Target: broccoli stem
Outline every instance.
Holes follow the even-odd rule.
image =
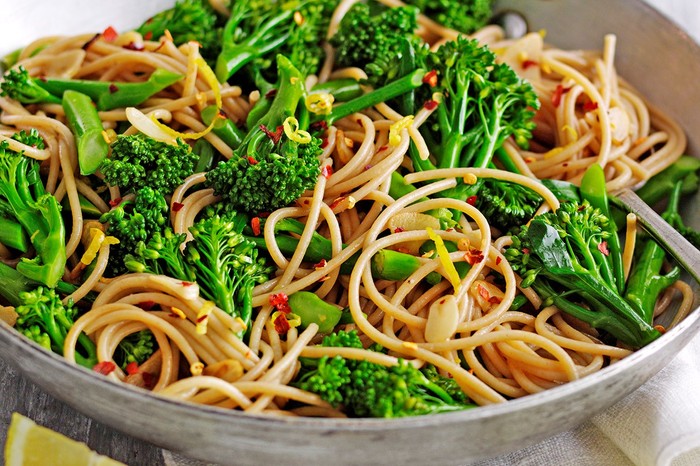
[[[373,275],[376,279],[397,280],[403,280],[407,278],[422,265],[420,259],[412,255],[391,250],[381,250],[371,259],[371,267]],[[332,248],[329,240],[319,235],[313,237],[304,255],[304,261],[316,263],[322,260],[332,260]],[[298,246],[299,239],[279,233],[276,237],[277,244],[283,254],[289,257],[294,254]],[[340,267],[340,274],[350,274],[360,254],[359,252],[350,257]],[[264,238],[259,236],[246,236],[247,239],[255,243],[258,248],[266,249],[266,243]]]
[[[30,279],[25,276],[12,267],[0,262],[0,294],[11,306],[17,306],[21,304],[20,293],[34,290],[42,284]],[[67,282],[59,281],[55,288],[57,292],[66,295],[72,294],[79,287]],[[90,293],[85,299],[90,301],[94,299],[94,294]]]
[[[109,145],[103,135],[103,128],[101,120],[89,96],[73,90],[66,90],[63,95],[63,106],[69,126],[74,134],[76,139],[80,171],[82,175],[89,175],[95,172],[106,158],[109,152]]]
[[[2,218],[2,228],[0,228],[0,243],[17,250],[22,253],[27,252],[29,245],[27,237],[21,225],[18,223],[6,218]]]
[[[319,327],[318,332],[324,334],[331,333],[340,320],[342,315],[342,308],[326,302],[312,292],[306,291],[299,291],[288,296],[288,303],[293,313],[300,317],[302,328],[306,328],[310,323],[316,323]]]
[[[214,124],[212,131],[230,147],[234,150],[239,147],[245,137],[245,133],[231,120],[228,118],[218,118]],[[204,124],[209,125],[212,123],[219,113],[219,111],[215,105],[206,107],[202,110],[201,115]]]
[[[609,223],[603,227],[608,233],[607,243],[608,249],[608,254],[604,258],[601,251],[594,251],[594,253],[598,253],[597,262],[601,267],[601,273],[604,273],[604,279],[615,286],[618,292],[622,294],[625,282],[622,261],[622,251],[616,225],[611,216],[608,199],[604,171],[600,165],[594,164],[586,170],[582,179],[580,187],[580,191],[583,199],[588,201],[593,207],[598,209],[609,219]]]
[[[60,97],[68,90],[77,91],[90,97],[96,104],[98,109],[102,111],[116,108],[136,106],[142,103],[155,94],[182,79],[183,75],[159,68],[153,72],[147,81],[135,83],[127,82],[115,82],[50,78],[35,80],[38,85],[55,96]]]
[[[194,168],[194,173],[200,173],[209,171],[213,166],[216,156],[215,148],[204,138],[200,138],[194,145],[192,151],[199,157]]]
[[[334,102],[345,102],[360,97],[363,93],[362,86],[357,80],[350,78],[345,78],[343,79],[336,79],[317,84],[313,86],[310,92],[312,94],[331,94],[334,98]]]
[[[91,202],[81,194],[79,194],[79,203],[81,211],[85,217],[94,218],[99,218],[103,213]],[[68,197],[64,197],[61,203],[62,208],[64,212],[70,212],[70,203]]]
[[[700,159],[686,155],[681,157],[671,165],[649,179],[640,189],[636,191],[637,195],[648,204],[652,205],[667,197],[678,181],[683,180],[681,192],[685,195],[695,191],[698,185],[698,180],[696,173],[700,168]]]
[[[411,73],[399,78],[384,86],[369,92],[361,96],[334,107],[330,114],[325,116],[326,122],[330,125],[343,118],[383,102],[393,99],[421,86],[423,78],[426,73],[424,69],[416,69]],[[323,115],[317,116],[317,121],[324,119]]]

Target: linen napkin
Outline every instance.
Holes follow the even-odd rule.
[[[566,466],[608,465],[663,466],[683,466],[700,465],[700,335],[698,335],[660,372],[632,394],[577,428],[546,440],[531,447],[486,461],[478,462],[478,466],[520,465],[525,466],[555,465]]]

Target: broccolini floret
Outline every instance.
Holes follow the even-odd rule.
[[[196,222],[190,229],[193,239],[187,243],[183,253],[181,247],[186,235],[176,235],[168,228],[162,233],[156,233],[147,241],[140,242],[126,258],[125,262],[129,271],[162,274],[186,281],[193,281],[198,283],[201,295],[229,314],[242,319],[246,326],[250,323],[252,312],[252,290],[254,286],[267,280],[273,269],[265,264],[263,259],[258,258],[256,245],[249,241],[241,234],[242,226],[241,222],[231,219],[230,214],[228,218],[213,215]]]
[[[505,233],[516,227],[524,224],[532,218],[543,201],[539,195],[530,189],[519,184],[495,179],[485,179],[476,196],[476,206],[489,221],[490,225],[498,228],[501,232]]]
[[[10,149],[8,142],[4,141],[0,143],[0,211],[2,216],[20,225],[34,248],[35,256],[31,258],[24,257],[16,264],[16,270],[27,278],[54,288],[64,273],[66,261],[65,238],[65,230],[60,207],[55,197],[45,191],[39,172],[39,162]],[[27,133],[19,133],[15,138],[26,144],[43,148],[43,142],[35,129]]]
[[[217,20],[217,15],[207,0],[178,0],[172,8],[162,11],[145,21],[137,30],[148,40],[157,40],[168,30],[173,39],[174,44],[178,46],[190,41],[194,41],[200,44],[202,56],[208,59],[216,56],[220,47],[219,42],[219,32],[216,26]]]
[[[486,25],[491,17],[492,13],[492,0],[404,0],[405,3],[418,7],[423,14],[442,25],[456,30],[466,34],[471,34]]]
[[[341,409],[351,417],[371,417],[392,418],[440,413],[461,410],[473,407],[455,381],[441,375],[431,366],[419,370],[403,359],[396,366],[386,366],[362,360],[347,359],[340,356],[329,357],[324,356],[318,359],[302,358],[302,368],[294,384],[300,388],[317,394],[330,404]],[[356,332],[339,331],[323,338],[322,346],[337,347],[362,348],[362,344]],[[377,346],[373,350],[381,350]]]
[[[610,220],[584,199],[581,203],[564,202],[557,211],[537,216],[527,225],[522,226],[514,236],[512,245],[505,251],[505,255],[512,267],[522,278],[521,287],[533,287],[545,304],[549,303],[596,328],[605,330],[616,338],[633,347],[640,347],[657,338],[660,334],[639,308],[624,298],[617,288],[613,266],[615,256],[621,253],[611,246],[609,226]]]
[[[102,162],[100,169],[107,183],[113,186],[120,186],[122,194],[136,191],[142,187],[149,187],[164,194],[169,194],[189,176],[193,173],[198,157],[184,141],[178,140],[177,145],[171,145],[154,139],[141,133],[131,135],[119,135],[111,145],[111,152],[108,158]]]
[[[65,337],[77,318],[77,310],[70,301],[66,306],[61,301],[59,295],[52,289],[39,287],[29,292],[22,292],[20,296],[22,303],[15,309],[18,315],[15,327],[19,332],[48,350],[62,355]],[[97,363],[96,348],[91,339],[86,334],[81,334],[78,338],[78,347],[75,356],[76,362],[82,366],[91,369]]]
[[[150,187],[146,186],[138,190],[132,200],[123,201],[108,212],[101,216],[100,221],[107,224],[106,233],[117,238],[119,243],[111,247],[109,260],[108,273],[113,276],[126,272],[124,261],[126,255],[135,250],[139,243],[148,241],[156,234],[161,233],[168,224],[168,205],[164,195]]]
[[[364,69],[368,76],[368,81],[374,85],[382,85],[402,75],[402,61],[411,57],[406,57],[406,42],[417,42],[414,33],[418,26],[417,20],[418,10],[413,7],[384,8],[375,4],[355,3],[344,16],[335,35],[329,41],[336,49],[336,61],[339,66],[355,66]]]
[[[135,363],[139,366],[148,359],[155,351],[155,339],[151,331],[147,330],[143,330],[133,333],[122,339],[117,348],[114,359],[124,371],[129,363]]]
[[[249,213],[268,212],[287,205],[299,198],[305,190],[314,188],[320,171],[319,156],[322,152],[322,141],[307,132],[308,126],[302,126],[295,117],[300,101],[304,95],[304,77],[285,56],[278,55],[277,62],[279,77],[279,87],[268,111],[250,129],[243,142],[228,161],[220,163],[207,174],[207,185],[235,209]]]

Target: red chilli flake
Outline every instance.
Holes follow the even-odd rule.
[[[501,261],[502,263],[502,259],[499,255],[496,259],[496,265],[500,265]]]
[[[466,200],[467,203],[473,206],[475,205],[477,200],[477,196],[475,195],[471,195],[473,196],[469,196]]]
[[[182,203],[177,202],[173,202],[171,209],[173,212],[177,212],[181,210],[184,206],[184,204]]]
[[[498,304],[502,302],[502,299],[496,296],[491,296],[488,300],[489,303],[492,304]]]
[[[138,373],[139,371],[138,363],[134,361],[133,361],[129,363],[128,363],[125,369],[128,375],[134,375]]]
[[[598,110],[598,103],[596,102],[588,101],[583,104],[583,110],[587,112],[596,110],[597,108]]]
[[[346,196],[342,196],[337,198],[329,205],[329,208],[333,210],[334,209],[339,206],[342,202],[346,200],[347,198]]]
[[[558,107],[560,105],[563,94],[567,93],[570,89],[571,88],[564,88],[560,83],[556,88],[554,93],[552,96],[552,103],[554,107]]]
[[[321,174],[327,179],[328,179],[332,176],[333,172],[333,168],[329,165],[324,165],[324,166],[321,171]]]
[[[155,385],[157,380],[154,375],[148,372],[144,372],[141,374],[144,382],[145,388],[150,389],[152,389]]]
[[[404,231],[406,230],[402,227],[397,227],[394,229],[394,233],[399,233]]]
[[[111,83],[108,88],[110,93],[115,93],[120,90],[119,89],[117,85],[113,83]]]
[[[521,65],[523,69],[527,69],[533,66],[539,66],[539,64],[537,61],[531,60],[524,60]]]
[[[291,313],[291,308],[289,307],[288,300],[288,296],[284,293],[278,293],[276,294],[270,295],[269,299],[269,303],[273,306],[279,311],[285,314]]]
[[[145,47],[141,44],[137,44],[133,42],[129,42],[128,44],[122,46],[122,48],[135,51],[143,51]]]
[[[281,314],[275,319],[274,323],[275,329],[278,334],[285,334],[289,331],[291,327],[285,315]]]
[[[188,287],[193,285],[195,283],[183,281],[180,284],[184,287]]]
[[[322,148],[326,148],[328,145],[328,138],[324,137],[322,140],[320,147]]]
[[[381,146],[377,151],[377,152],[381,152],[388,149],[388,146]]]
[[[281,125],[276,128],[274,132],[273,132],[266,127],[266,126],[261,124],[259,127],[273,142],[275,144],[277,144],[280,140],[283,133],[283,126],[281,126]]]
[[[248,162],[250,165],[254,165],[258,164],[258,161],[253,157],[249,155],[246,158]]]
[[[607,256],[610,254],[607,241],[603,241],[598,245],[598,249],[603,255]]]
[[[431,70],[423,76],[422,81],[424,84],[428,84],[430,87],[434,87],[438,84],[437,71],[435,70]]]
[[[255,236],[259,236],[261,232],[260,218],[258,217],[253,217],[251,220],[251,226],[253,233]]]
[[[152,31],[148,31],[143,37],[145,40],[149,40],[151,39],[153,35]]]
[[[277,89],[272,89],[266,93],[264,97],[267,99],[272,99],[277,93]]]
[[[437,101],[433,100],[429,100],[425,102],[423,106],[426,110],[430,111],[435,109],[439,105]]]
[[[490,293],[488,291],[484,286],[478,285],[477,288],[478,294],[479,292],[480,297],[487,301],[489,301],[491,297]]]
[[[118,36],[118,34],[116,30],[111,26],[109,26],[103,31],[102,36],[106,42],[113,42]]]
[[[119,205],[123,199],[120,197],[109,201],[110,208],[111,207],[115,207]]]
[[[470,249],[464,256],[465,260],[472,266],[481,262],[484,260],[484,256],[482,252],[480,250],[474,249]]]
[[[328,129],[328,126],[326,121],[325,120],[321,120],[310,125],[310,129],[314,130],[315,131],[324,131]]]
[[[152,309],[157,304],[153,301],[145,301],[137,304],[138,307],[145,311],[148,311]]]
[[[104,375],[108,375],[116,369],[116,364],[111,361],[103,361],[99,362],[93,366],[92,370],[100,374]]]
[[[522,251],[523,254],[529,254],[530,252],[528,248],[523,248]]]
[[[317,263],[313,265],[314,269],[321,269],[327,266],[327,262],[326,259],[320,259],[322,260]]]

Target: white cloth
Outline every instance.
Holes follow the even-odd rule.
[[[665,368],[632,394],[577,428],[553,437],[533,446],[491,460],[479,462],[476,466],[537,466],[546,465],[569,466],[607,465],[624,466],[700,466],[700,336],[696,336]]]

